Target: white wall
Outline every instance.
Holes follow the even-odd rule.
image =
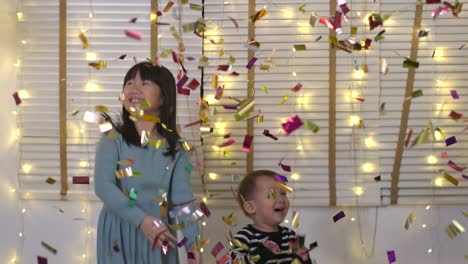
[[[0,219],[0,263],[10,263],[11,258],[16,254],[23,255],[21,263],[37,263],[37,255],[48,257],[50,264],[59,263],[95,263],[94,253],[95,245],[95,226],[101,203],[90,203],[73,201],[18,201],[11,189],[17,187],[18,152],[16,142],[13,138],[15,127],[15,117],[11,112],[16,110],[12,94],[16,89],[16,69],[12,66],[17,60],[15,33],[15,0],[0,0],[0,58],[0,103],[2,107],[0,113],[0,169],[0,211],[3,215]],[[452,219],[456,219],[468,228],[468,219],[461,213],[468,210],[468,206],[434,206],[429,210],[425,210],[424,206],[413,207],[361,208],[358,213],[355,209],[344,209],[348,216],[336,223],[332,223],[332,216],[342,209],[326,208],[298,209],[300,213],[300,223],[299,232],[306,234],[307,243],[317,240],[320,246],[312,252],[313,258],[319,263],[335,264],[348,263],[387,263],[386,250],[395,249],[398,263],[453,264],[465,263],[464,254],[468,254],[468,246],[466,233],[452,240],[443,232]],[[210,254],[211,247],[218,241],[225,242],[225,234],[229,229],[220,218],[233,212],[240,218],[238,226],[234,227],[233,232],[248,221],[238,209],[219,209],[211,208],[212,215],[207,221],[204,234],[212,243],[205,248],[205,263],[215,263]],[[22,229],[22,219],[20,211],[23,207],[27,210],[24,214],[24,247],[22,251],[18,234]],[[411,211],[417,216],[409,231],[405,231],[403,224]],[[57,248],[58,254],[53,256],[41,246],[41,240]],[[359,232],[358,223],[350,221],[351,216],[360,218],[362,239],[367,257],[362,249]],[[88,219],[92,234],[87,234],[87,223],[74,218]],[[88,254],[84,262],[82,257],[83,253]],[[427,224],[428,228],[422,228],[421,224]],[[83,208],[88,208],[86,213],[81,212]],[[60,213],[56,208],[62,209],[65,213]],[[428,248],[432,248],[432,253],[427,253]]]

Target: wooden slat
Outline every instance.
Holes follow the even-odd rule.
[[[68,187],[67,152],[67,90],[66,74],[67,60],[67,35],[67,0],[60,0],[60,9],[59,14],[60,18],[59,23],[60,23],[59,30],[59,87],[60,131],[60,176],[61,186],[60,195],[65,196],[67,195]]]
[[[328,168],[329,174],[329,196],[330,206],[336,206],[336,152],[335,154],[336,148],[335,144],[336,142],[336,49],[331,42],[329,45],[329,119],[329,156],[328,154],[329,164]],[[330,16],[334,15],[336,8],[336,1],[330,1]],[[330,38],[336,37],[336,32],[333,30],[329,30],[330,34]]]
[[[249,21],[248,26],[248,37],[249,41],[255,39],[255,23],[249,18],[255,14],[256,10],[255,12],[256,0],[250,0],[248,8],[248,17]],[[252,68],[248,70],[247,95],[248,98],[254,98],[255,71],[255,67],[250,67]],[[253,171],[254,165],[254,144],[251,143],[250,150],[247,154],[247,164],[246,169],[247,169],[246,173],[248,174]],[[247,122],[247,135],[254,136],[254,120],[250,118]],[[249,48],[248,53],[247,63],[255,56],[255,52]]]
[[[402,113],[401,118],[399,135],[397,145],[393,167],[391,178],[392,176],[391,185],[391,204],[398,204],[398,186],[401,163],[403,153],[403,149],[408,122],[411,103],[411,100],[407,100],[406,98],[411,97],[413,90],[415,74],[415,68],[409,68],[407,77],[405,95],[403,99],[404,100]],[[411,51],[410,58],[413,62],[417,60],[418,44],[419,44],[418,31],[421,25],[423,7],[421,1],[417,1],[412,36]]]
[[[151,59],[155,59],[158,53],[158,26],[156,22],[157,21],[151,21],[151,52],[150,50],[151,55]],[[158,10],[158,0],[151,0],[151,14],[156,14]]]

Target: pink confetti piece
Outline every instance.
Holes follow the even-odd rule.
[[[201,202],[199,206],[199,207],[202,211],[207,217],[210,217],[211,213],[205,202]]]
[[[396,261],[396,257],[395,252],[394,250],[388,250],[387,253],[389,264],[390,264]]]
[[[220,242],[219,242],[212,248],[211,253],[213,256],[214,257],[216,258],[219,253],[224,249],[224,245]]]
[[[245,135],[244,139],[243,144],[242,150],[245,152],[249,152],[250,150],[251,145],[253,141],[253,136],[249,135]]]
[[[72,183],[75,184],[89,184],[89,176],[73,176],[72,179]]]
[[[344,211],[341,211],[338,213],[334,216],[333,215],[333,220],[335,223],[339,220],[345,217],[345,215]]]
[[[279,174],[276,174],[274,177],[276,181],[282,182],[285,183],[283,182],[288,182],[288,181],[287,177]]]
[[[203,167],[201,162],[197,162],[195,166],[196,170],[201,170],[202,168]]]
[[[296,92],[300,91],[302,88],[303,87],[301,83],[297,83],[292,89],[291,87],[291,91]]]
[[[215,97],[213,97],[217,100],[220,100],[221,99],[223,95],[224,89],[223,87],[218,87],[215,93]]]
[[[340,12],[336,11],[335,10],[335,15],[333,23],[333,25],[336,31],[341,30],[341,22],[342,14]]]
[[[180,88],[182,88],[188,80],[189,78],[185,75],[184,74],[182,78],[180,78],[180,79],[177,83],[177,87]]]
[[[15,101],[16,105],[20,105],[21,103],[22,102],[18,92],[17,91],[13,93],[13,97]]]
[[[369,49],[370,46],[372,42],[372,39],[367,38],[365,41],[364,49],[365,47],[365,49]]]
[[[218,71],[225,71],[225,72],[229,70],[230,66],[231,65],[218,65],[217,68]]]
[[[441,156],[443,159],[447,159],[448,157],[448,156],[447,152],[441,152]]]
[[[466,168],[463,168],[454,163],[453,161],[449,160],[448,162],[448,166],[455,170],[459,172],[461,172]]]
[[[426,0],[426,4],[436,4],[441,3],[441,0]]]
[[[278,164],[278,166],[280,166],[283,170],[287,172],[291,172],[291,166],[284,164],[282,162],[284,158],[280,160]]]
[[[365,100],[365,98],[355,98],[353,99],[357,100],[361,102],[364,102]]]
[[[128,29],[124,30],[126,36],[133,39],[140,40],[142,39],[141,33],[138,32],[133,30],[126,30]]]
[[[297,116],[299,115],[295,115],[291,117],[290,117],[287,122],[282,124],[282,126],[284,130],[286,135],[288,135],[302,126],[303,124],[302,120]]]
[[[224,264],[230,260],[231,258],[230,254],[229,253],[225,253],[227,254],[223,255],[223,257],[219,258],[221,259],[216,260],[216,264]]]
[[[194,125],[201,124],[201,120],[197,120],[197,121],[192,122],[184,126],[184,128],[194,126]]]
[[[189,61],[194,61],[195,59],[195,57],[189,56],[185,58]]]
[[[253,65],[254,65],[257,60],[256,56],[255,58],[254,56],[248,63],[246,66],[247,69],[251,69]]]
[[[235,140],[231,138],[232,139],[230,139],[223,143],[217,146],[220,148],[226,147],[234,144],[235,142]]]
[[[451,91],[451,95],[453,99],[459,99],[460,98],[459,95],[456,90],[451,90],[450,93]]]
[[[344,14],[347,14],[350,10],[347,5],[346,3],[339,5],[341,9]]]
[[[181,248],[182,247],[187,243],[188,239],[187,237],[184,237],[181,241],[177,243],[178,247]]]
[[[324,25],[328,27],[328,28],[333,30],[334,28],[332,23],[325,17],[320,17],[320,18],[319,22]]]
[[[177,92],[180,94],[189,96],[190,94],[190,89],[184,88],[177,88]]]
[[[193,90],[197,89],[198,88],[200,84],[197,79],[193,78],[188,85],[189,88]]]
[[[276,141],[277,139],[278,141],[278,137],[274,136],[275,135],[270,134],[269,130],[264,129],[263,134],[264,135],[271,138]]]

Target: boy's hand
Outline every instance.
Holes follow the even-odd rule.
[[[306,248],[300,248],[298,249],[297,249],[295,253],[299,256],[300,256],[303,262],[304,262],[308,261],[309,257],[309,250]]]
[[[268,249],[275,254],[279,252],[280,251],[280,247],[273,241],[269,240],[267,236],[266,238],[265,238],[261,240],[261,244],[267,248]]]

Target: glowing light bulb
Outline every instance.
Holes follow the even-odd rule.
[[[353,191],[357,196],[361,196],[364,192],[364,188],[361,186],[356,186],[352,188]]]
[[[301,175],[297,173],[293,173],[291,176],[291,179],[296,181],[299,180],[301,176],[299,176]]]
[[[83,260],[84,259],[86,258],[86,254],[83,253],[82,256]]]
[[[204,252],[204,248],[200,248],[200,253],[203,253]]]
[[[24,173],[29,174],[30,170],[31,172],[32,166],[33,165],[28,164],[23,164],[22,169]]]
[[[350,220],[353,222],[356,221],[356,220],[353,216]]]
[[[86,60],[89,61],[95,61],[97,58],[97,54],[94,52],[87,52],[86,55]]]
[[[87,160],[84,160],[80,161],[80,167],[85,168],[87,168],[89,166],[89,162]]]
[[[437,141],[439,141],[443,139],[443,136],[441,132],[437,130],[434,131],[434,136]]]
[[[157,15],[155,13],[151,13],[150,16],[150,20],[151,22],[155,22],[157,19]]]
[[[285,9],[281,10],[283,11],[283,17],[286,18],[293,18],[294,16],[294,11],[290,9]]]
[[[83,212],[81,213],[86,213],[86,209],[83,208],[81,211]]]
[[[422,224],[422,228],[426,228],[428,226],[426,224]]]
[[[365,72],[362,70],[356,70],[358,71],[354,71],[353,74],[353,78],[357,79],[361,79],[365,76]]]
[[[362,166],[362,169],[363,171],[368,173],[374,171],[375,167],[374,168],[374,164],[367,162],[368,163],[364,163]]]
[[[23,13],[21,12],[17,12],[17,17],[18,21],[23,21]]]
[[[297,76],[297,73],[296,72],[292,72],[292,76],[295,76],[293,77]]]
[[[438,187],[442,187],[443,185],[444,178],[440,177],[436,178],[434,181],[434,185]]]
[[[23,237],[23,236],[22,232],[19,232],[18,236],[19,234],[19,237]]]
[[[24,213],[26,212],[26,209],[24,207],[21,211],[21,213],[25,214]]]
[[[373,137],[368,137],[363,141],[365,141],[365,145],[369,148],[373,148],[377,146],[377,144],[375,140],[374,141]]]
[[[426,252],[431,253],[432,251],[432,249],[428,249],[428,251]]]
[[[20,97],[20,98],[24,99],[25,98],[31,98],[31,97],[28,91],[24,90],[19,90],[18,93]]]
[[[208,173],[209,178],[213,180],[216,180],[218,176],[216,173]]]
[[[93,83],[92,81],[88,81],[85,86],[85,91],[88,92],[94,92],[98,91],[99,88],[97,84]]]
[[[92,234],[92,230],[90,229],[88,229],[87,232],[88,235],[91,235]]]
[[[206,222],[203,221],[202,224],[204,226],[206,226]]]
[[[431,205],[427,205],[425,209],[428,210],[431,208]]]
[[[289,220],[287,219],[286,219],[283,221],[287,224],[289,224]]]
[[[207,203],[205,202],[207,202],[207,198],[205,197],[202,198],[203,202]]]
[[[433,155],[431,155],[427,157],[427,163],[432,164],[438,163],[437,162],[437,158]]]
[[[17,192],[16,191],[16,189],[12,188],[11,191],[13,193]]]
[[[350,125],[352,126],[356,126],[360,124],[361,118],[358,116],[353,115],[351,116],[350,117]]]

